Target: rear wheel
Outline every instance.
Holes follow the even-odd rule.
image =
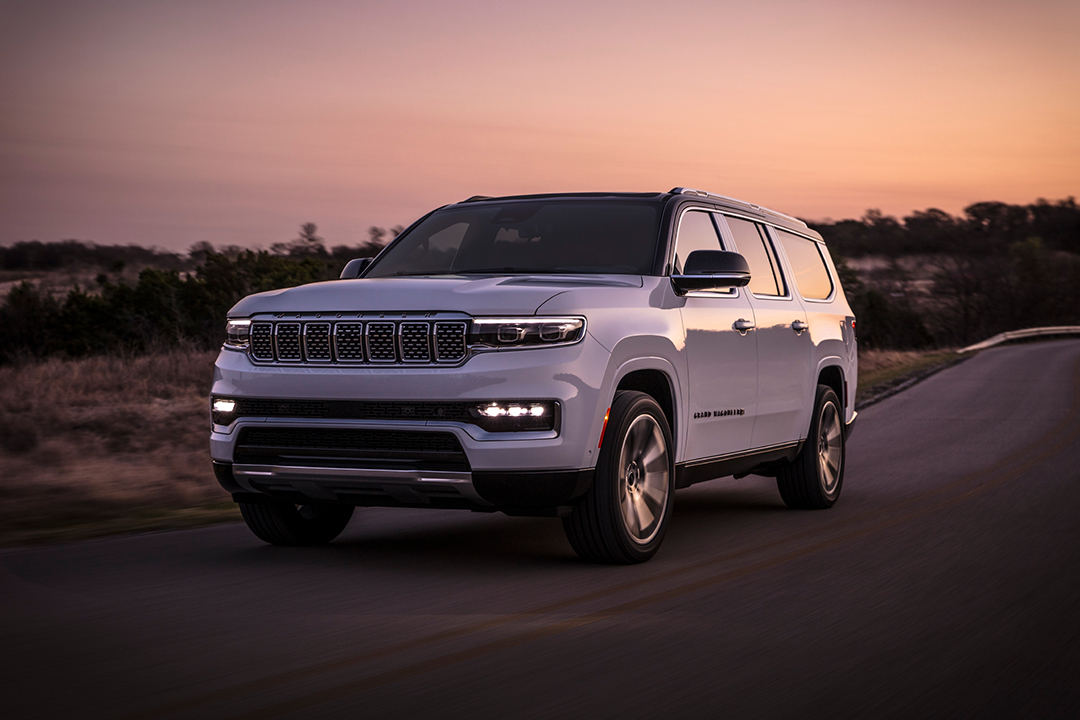
[[[345,529],[355,509],[352,505],[330,504],[320,504],[298,505],[268,497],[262,502],[239,502],[240,511],[249,529],[260,539],[271,544],[287,546],[299,546],[325,544],[333,540]]]
[[[795,509],[826,509],[836,503],[841,490],[845,466],[845,441],[842,422],[842,409],[835,392],[828,386],[818,385],[815,406],[807,438],[800,453],[793,461],[782,466],[777,475],[778,488],[786,506]]]
[[[656,553],[663,539],[672,509],[674,472],[671,436],[665,416],[653,398],[641,392],[623,392],[616,396],[611,409],[592,488],[564,521],[564,528],[571,545],[581,558],[595,562],[627,564],[646,561]]]

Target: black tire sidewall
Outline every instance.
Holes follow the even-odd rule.
[[[843,411],[835,391],[829,386],[819,384],[816,396],[814,412],[807,440],[807,446],[804,450],[804,461],[807,465],[806,470],[815,480],[819,503],[820,507],[831,507],[838,499],[842,488],[846,463],[846,443],[843,426]],[[840,422],[840,466],[836,486],[831,494],[826,492],[824,480],[818,460],[817,442],[820,431],[820,421],[824,408],[827,403],[833,404]]]
[[[638,392],[623,392],[615,397],[598,460],[594,488],[597,498],[611,524],[610,530],[619,544],[619,549],[629,562],[641,562],[654,556],[662,542],[672,514],[674,495],[674,450],[668,422],[661,408],[651,396]],[[668,459],[668,493],[660,526],[654,537],[648,543],[639,544],[631,538],[623,520],[619,496],[619,462],[626,433],[633,421],[643,414],[650,415],[657,423],[664,437]]]
[[[241,512],[248,526],[256,536],[270,544],[288,546],[320,545],[330,542],[342,532],[349,522],[355,508],[349,505],[329,504],[312,504],[305,506],[309,517],[305,517],[294,503],[266,497],[261,503],[240,503]]]

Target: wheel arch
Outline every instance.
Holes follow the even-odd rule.
[[[627,361],[617,369],[609,397],[608,408],[618,392],[632,390],[642,392],[651,396],[661,408],[668,423],[674,448],[678,447],[681,424],[679,420],[680,405],[679,400],[680,389],[674,367],[666,359],[658,357],[644,357]]]
[[[816,385],[826,385],[833,389],[840,401],[840,408],[845,409],[848,405],[848,387],[844,367],[840,363],[840,358],[828,358],[819,366]]]

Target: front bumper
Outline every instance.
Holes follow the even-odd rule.
[[[405,505],[500,510],[521,514],[565,504],[584,493],[590,486],[604,408],[602,386],[609,353],[589,336],[574,346],[486,353],[475,356],[461,367],[288,367],[255,365],[242,353],[223,349],[216,364],[213,396],[289,399],[325,399],[423,401],[513,401],[526,398],[543,398],[558,401],[561,410],[559,432],[487,432],[472,423],[437,420],[393,421],[242,417],[228,426],[215,425],[209,443],[222,485],[231,492],[264,493],[362,505]],[[449,433],[457,438],[468,464],[452,471],[414,467],[352,461],[336,466],[326,462],[306,463],[302,458],[265,464],[245,462],[236,457],[237,439],[245,427],[389,430]]]

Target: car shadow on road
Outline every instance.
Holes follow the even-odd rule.
[[[263,559],[303,558],[304,563],[359,563],[369,567],[444,569],[451,563],[459,572],[469,569],[532,566],[567,567],[594,567],[579,560],[566,539],[559,518],[508,517],[500,513],[470,513],[465,511],[386,508],[358,508],[348,529],[334,542],[322,548],[276,548],[264,546],[250,548]],[[678,491],[663,555],[671,557],[678,548],[703,544],[714,547],[777,525],[777,516],[788,514],[771,479],[750,477],[740,480],[724,479]]]

